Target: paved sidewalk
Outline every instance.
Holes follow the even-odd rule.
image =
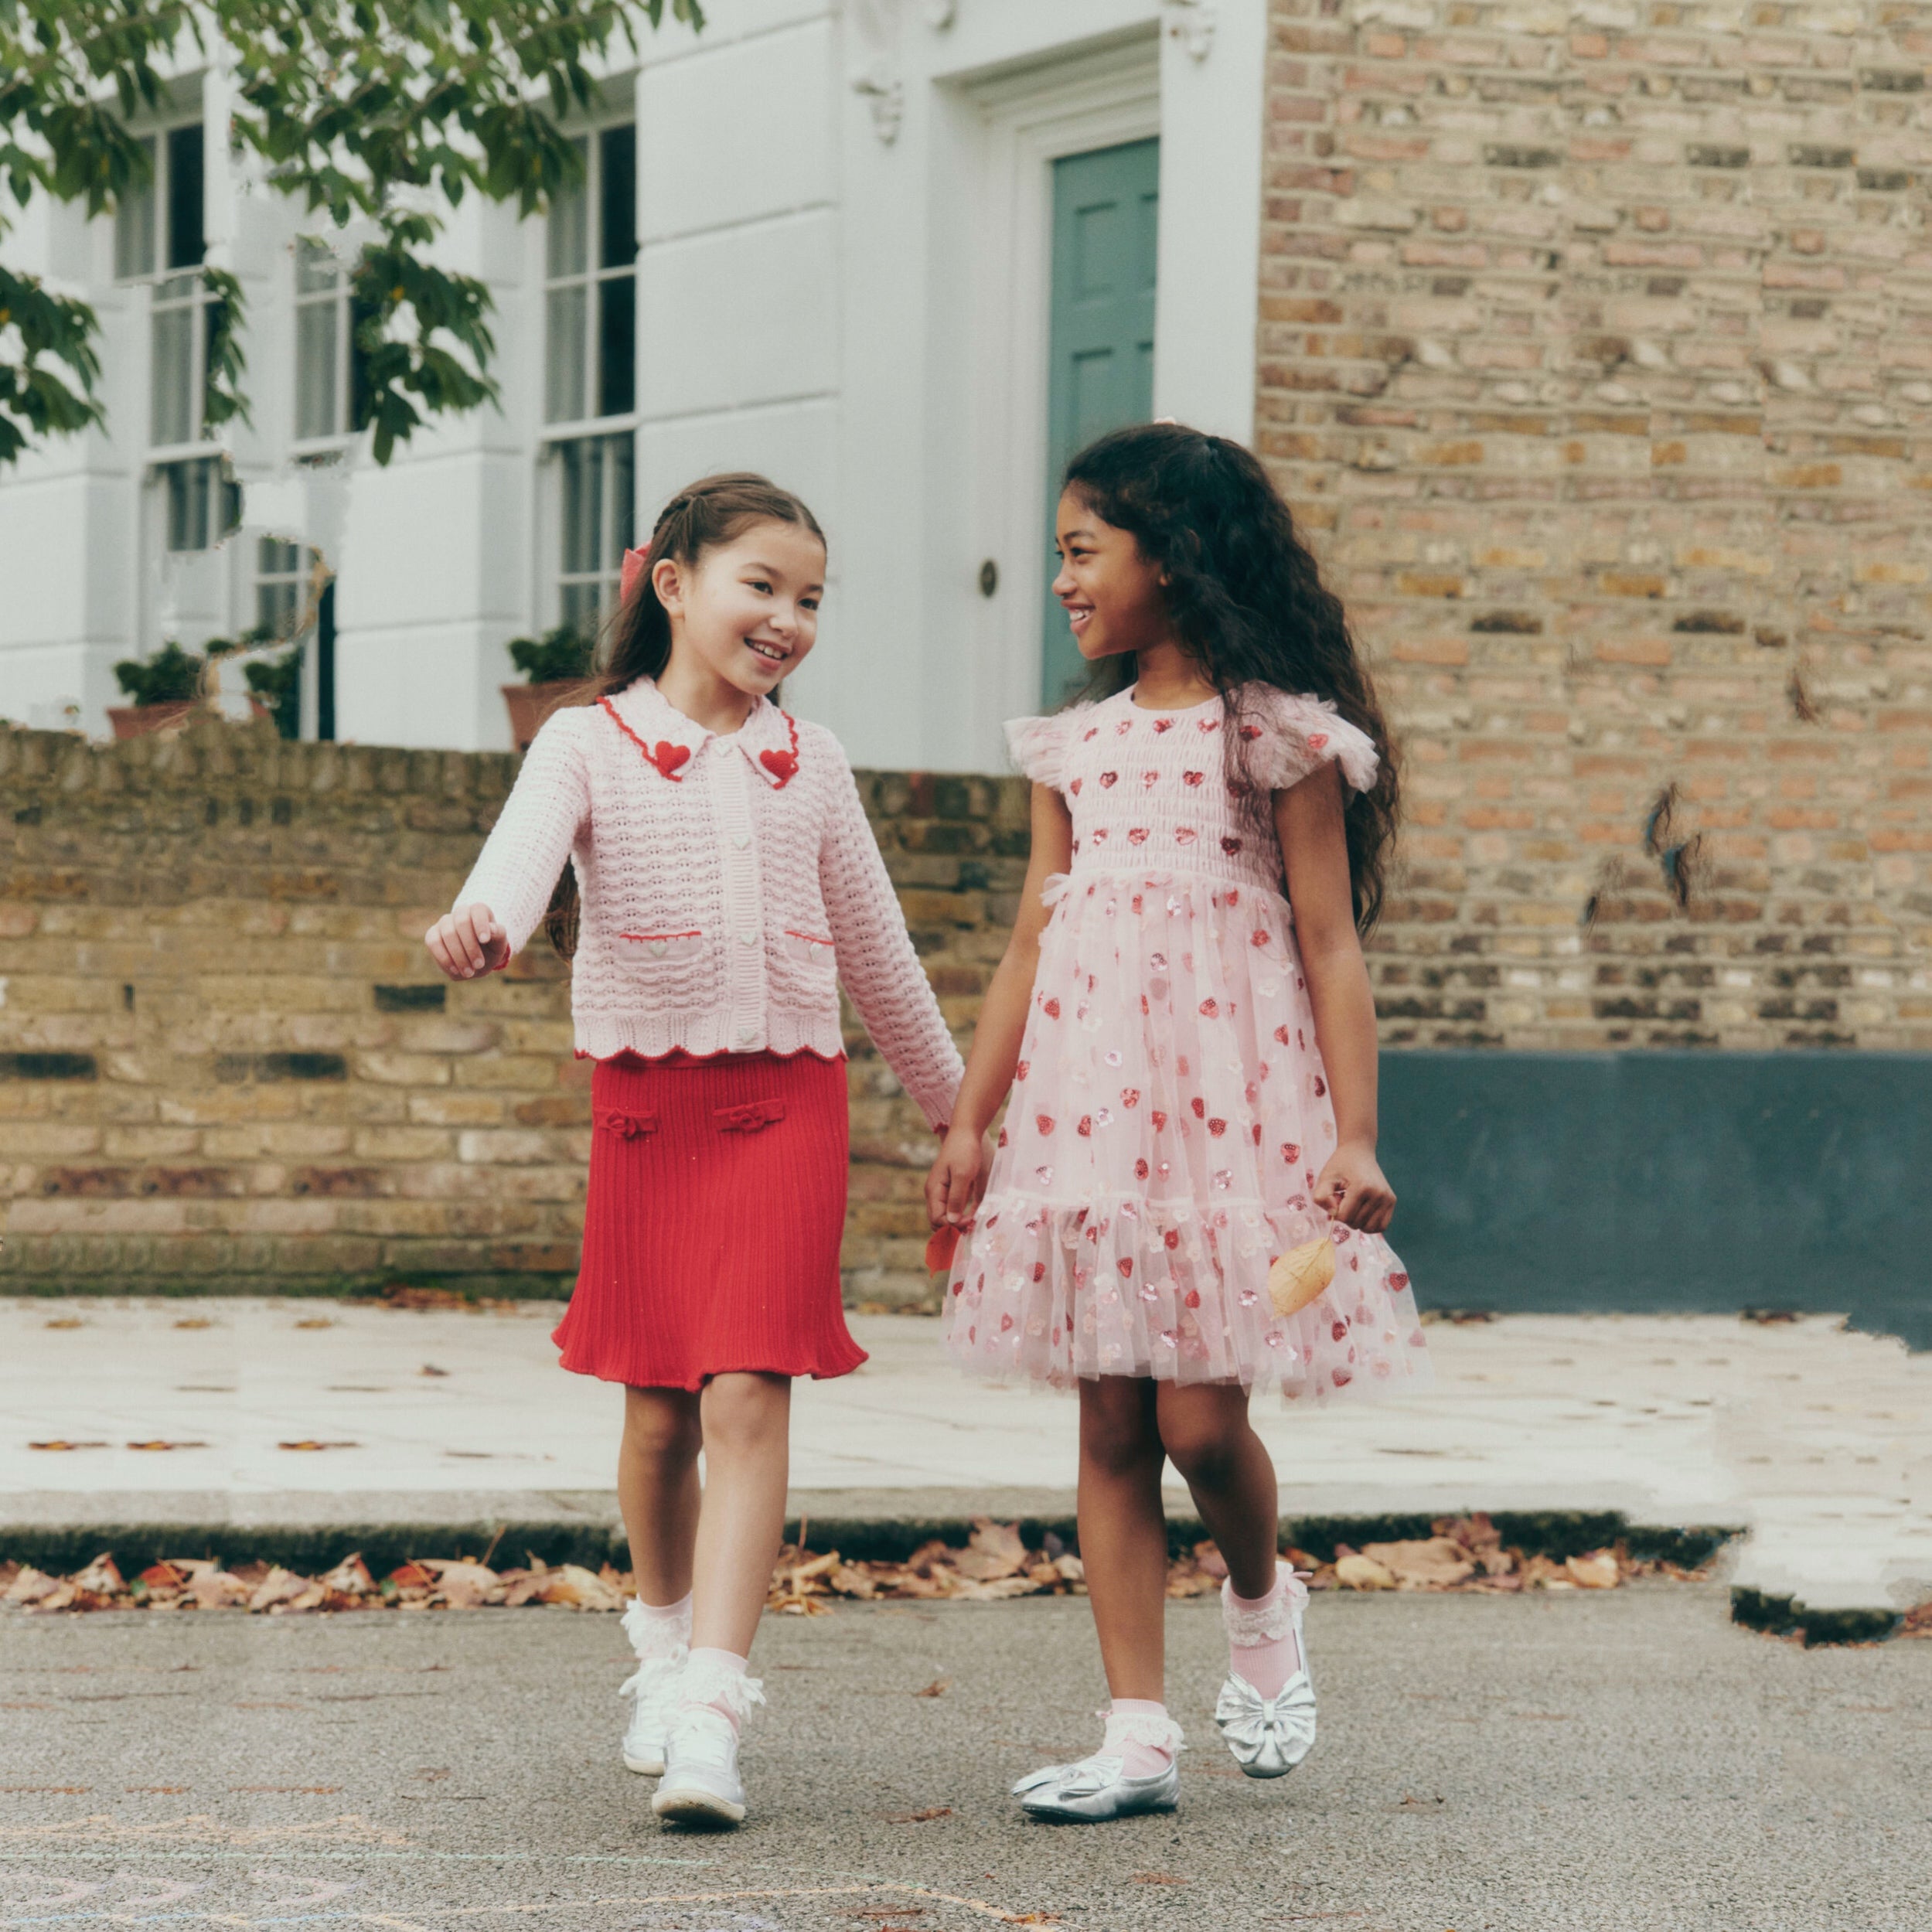
[[[1102,1683],[1089,1607],[1080,1600],[850,1607],[820,1619],[766,1618],[754,1655],[770,1702],[747,1726],[748,1826],[727,1838],[661,1831],[646,1810],[650,1785],[618,1767],[619,1683],[632,1666],[615,1619],[541,1613],[271,1619],[238,1613],[0,1619],[0,1927],[169,1923],[188,1931],[336,1924],[421,1932],[986,1932],[999,1923],[1054,1923],[1063,1932],[1922,1932],[1932,1921],[1932,1644],[1806,1651],[1729,1627],[1720,1588],[1646,1583],[1615,1592],[1511,1598],[1324,1595],[1311,1605],[1308,1637],[1320,1695],[1320,1736],[1306,1766],[1273,1784],[1239,1776],[1210,1721],[1226,1653],[1211,1600],[1170,1607],[1167,1695],[1187,1735],[1179,1813],[1088,1829],[1028,1825],[1007,1791],[1016,1775],[1092,1747]]]
[[[1734,1579],[1821,1609],[1900,1607],[1932,1595],[1932,1356],[1814,1317],[1763,1327],[1727,1317],[1521,1317],[1429,1330],[1434,1385],[1382,1402],[1303,1409],[1258,1398],[1253,1412],[1280,1471],[1284,1514],[1335,1515],[1466,1509],[1616,1509],[1643,1524],[1748,1527]],[[479,1311],[398,1311],[312,1300],[0,1300],[0,1523],[482,1521],[571,1515],[611,1521],[618,1391],[559,1373],[548,1336],[555,1303]],[[796,1504],[818,1514],[1063,1513],[1075,1482],[1075,1408],[1069,1397],[969,1383],[943,1359],[934,1322],[891,1315],[853,1320],[871,1361],[854,1376],[798,1390],[792,1470]],[[101,1446],[31,1449],[50,1440]]]

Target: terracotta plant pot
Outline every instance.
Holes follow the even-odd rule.
[[[146,706],[109,707],[108,715],[116,740],[127,740],[158,731],[182,720],[195,708],[195,700],[165,701]]]
[[[508,710],[514,741],[518,751],[527,751],[539,728],[554,708],[581,688],[582,680],[572,679],[500,687]]]

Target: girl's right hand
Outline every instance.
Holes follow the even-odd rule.
[[[983,1136],[961,1126],[948,1130],[939,1155],[929,1172],[925,1191],[930,1225],[935,1228],[947,1225],[958,1227],[969,1225],[986,1184],[987,1155]]]
[[[488,906],[478,903],[460,908],[440,918],[426,933],[424,943],[441,969],[451,979],[466,979],[485,972],[499,970],[506,966],[511,956],[506,933]]]

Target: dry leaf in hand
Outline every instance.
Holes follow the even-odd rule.
[[[1336,1269],[1332,1242],[1324,1236],[1303,1244],[1276,1259],[1271,1266],[1267,1283],[1270,1302],[1277,1314],[1285,1317],[1296,1314],[1320,1297],[1333,1282]]]

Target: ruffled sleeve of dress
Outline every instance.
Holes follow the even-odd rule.
[[[1067,753],[1077,725],[1092,707],[1082,704],[1051,715],[1024,717],[1009,721],[1004,727],[1011,758],[1021,772],[1034,782],[1064,792],[1064,772]]]
[[[1290,788],[1327,762],[1337,763],[1348,785],[1360,792],[1374,785],[1380,761],[1375,743],[1365,732],[1339,716],[1332,701],[1289,693],[1269,685],[1255,684],[1244,688],[1240,701],[1240,731],[1251,741],[1252,769],[1255,778],[1273,791]]]

